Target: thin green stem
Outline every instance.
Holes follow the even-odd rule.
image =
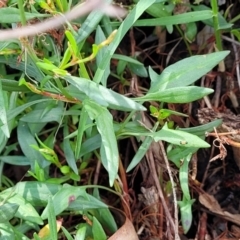
[[[21,23],[23,26],[27,24],[25,13],[23,5],[24,5],[22,0],[18,0],[18,6],[20,13]]]
[[[132,111],[121,125],[121,126],[116,133],[116,136],[119,136],[117,135],[121,133],[121,132],[129,121],[130,121],[136,112],[137,111]]]
[[[211,4],[213,13],[213,24],[215,33],[216,45],[218,50],[221,51],[222,51],[223,48],[222,47],[221,33],[219,29],[218,11],[218,4],[217,0],[211,0]]]
[[[185,37],[182,31],[178,25],[176,25],[176,27],[181,36],[182,36],[183,40],[184,41],[187,48],[190,56],[192,56],[192,52],[188,42]]]
[[[230,23],[234,23],[240,19],[240,14],[239,14],[233,18],[228,22]]]

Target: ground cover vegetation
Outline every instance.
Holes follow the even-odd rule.
[[[237,148],[239,144],[235,137],[239,132],[238,102],[239,64],[238,49],[240,36],[238,26],[240,3],[236,1],[139,0],[129,1],[116,1],[109,11],[107,5],[94,9],[84,16],[71,20],[63,17],[64,24],[34,34],[40,23],[52,17],[61,16],[78,5],[79,10],[87,5],[74,0],[38,0],[34,1],[10,0],[0,0],[0,7],[0,166],[0,201],[0,239],[93,239],[97,240],[112,239],[236,239],[240,237],[238,206],[239,196]],[[31,32],[25,35],[24,29],[30,26]],[[110,0],[103,3],[112,4]]]

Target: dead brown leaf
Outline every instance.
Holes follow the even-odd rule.
[[[199,199],[200,203],[208,209],[214,214],[224,219],[232,222],[240,226],[240,214],[232,214],[226,211],[222,210],[222,209],[217,201],[213,196],[206,193],[199,195]]]
[[[121,239],[128,240],[137,240],[139,239],[137,234],[135,230],[131,221],[127,218],[124,224],[121,228],[119,228],[117,232],[112,235],[109,239],[110,240],[123,240]]]

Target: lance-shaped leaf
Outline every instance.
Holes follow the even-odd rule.
[[[95,120],[98,131],[100,133],[102,141],[101,150],[101,158],[103,165],[106,169],[108,171],[109,177],[110,186],[112,186],[115,179],[117,175],[119,162],[118,157],[118,150],[116,137],[114,131],[112,115],[110,113],[107,109],[90,100],[83,101],[84,109],[88,112],[90,119]]]
[[[197,136],[189,133],[178,130],[168,129],[167,124],[165,124],[163,128],[157,132],[152,134],[155,141],[157,141],[162,140],[173,144],[178,145],[185,147],[190,147],[203,148],[210,147],[210,145],[203,140]]]
[[[141,101],[158,101],[170,103],[186,103],[194,101],[203,97],[213,92],[213,90],[209,88],[205,88],[193,86],[190,86],[186,87],[182,87],[167,89],[163,91],[162,90],[160,91],[148,93],[144,96],[142,97],[136,98],[136,100]]]

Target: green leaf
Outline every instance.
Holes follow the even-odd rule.
[[[4,56],[0,56],[0,62],[9,65],[11,68],[16,69],[17,69],[23,72],[27,75],[35,79],[40,82],[44,77],[43,73],[40,70],[36,65],[36,63],[30,58],[28,58],[27,62],[19,62],[17,57],[10,56],[7,58]],[[16,64],[17,63],[19,64]]]
[[[197,34],[197,30],[198,32],[197,28],[196,23],[192,22],[190,24],[189,22],[186,26],[186,32],[185,30],[184,34],[187,40],[191,43],[194,41]]]
[[[104,41],[106,40],[106,36],[105,36],[104,32],[100,26],[99,24],[96,30],[95,38],[95,42],[96,44],[100,44]],[[104,48],[101,48],[96,57],[96,65],[99,66],[104,59],[105,54],[108,50],[108,48],[106,47],[102,47]],[[107,79],[107,75],[108,77],[110,73],[110,61],[108,65],[104,74],[104,79]],[[101,81],[102,85],[106,87],[107,84],[105,80],[104,82],[103,80]],[[106,29],[104,29],[105,31],[106,33]]]
[[[190,200],[183,198],[183,200],[182,201],[178,201],[178,204],[180,208],[181,218],[182,225],[183,227],[184,233],[187,233],[191,226],[192,222],[192,204],[193,204],[195,200],[194,199]]]
[[[127,172],[131,171],[142,159],[148,150],[153,140],[153,138],[149,136],[150,137],[146,137],[140,146],[138,150],[133,158],[126,171]],[[152,131],[155,132],[158,126],[158,124],[156,124],[153,129]]]
[[[101,225],[97,219],[93,216],[93,220],[92,231],[94,239],[95,240],[102,240],[107,239],[107,237]]]
[[[46,181],[45,175],[44,173],[44,169],[42,169],[39,165],[37,161],[35,161],[34,170],[32,171],[29,170],[28,173],[30,175],[40,182]]]
[[[108,208],[104,207],[106,208],[99,208],[91,211],[92,213],[98,220],[101,224],[104,229],[108,229],[108,233],[114,234],[117,231],[118,227],[115,221],[114,217]],[[103,201],[100,196],[99,191],[97,188],[94,188],[93,193],[94,198],[100,201],[101,202]]]
[[[99,50],[99,46],[95,44],[93,44],[92,47],[92,51],[93,55],[97,55],[97,54]]]
[[[160,109],[159,111],[160,115],[166,117],[167,115],[167,117],[171,115],[181,116],[186,117],[188,117],[188,115],[175,111],[167,109]]]
[[[227,29],[232,27],[234,25],[229,23],[228,23],[225,18],[220,14],[222,13],[218,13],[218,20],[219,24],[218,29],[214,29],[216,30]],[[201,5],[193,5],[191,6],[194,10],[193,14],[194,12],[194,15],[196,11],[198,12],[211,10],[212,9],[204,5],[199,4]],[[203,21],[205,24],[213,27],[213,18],[208,18],[210,19],[204,19],[200,20]]]
[[[125,111],[132,111],[134,110],[139,111],[137,110],[142,111],[147,110],[142,105],[137,103],[131,99],[117,93],[93,82],[87,79],[70,76],[68,76],[62,77],[76,88],[68,88],[70,93],[75,97],[83,101],[86,97],[87,96],[99,104],[103,106],[109,106],[110,108]],[[77,87],[77,92],[76,90]]]
[[[87,197],[87,195],[84,189],[80,187],[74,187],[70,185],[66,184],[52,197],[54,198],[52,198],[54,209],[55,215],[57,215],[66,210],[71,202],[72,201],[76,199],[80,196],[86,199]],[[48,216],[48,207],[46,207],[43,212],[41,216],[43,220],[47,218]]]
[[[49,99],[43,98],[45,99],[39,99],[34,101],[28,102],[18,107],[8,111],[7,114],[8,121],[11,120],[21,113],[25,111],[24,110],[31,106],[36,104],[39,103],[40,103],[48,101],[52,102],[56,100]]]
[[[55,121],[59,123],[61,121],[64,110],[62,105],[61,104],[55,107],[51,106],[51,108],[49,109],[35,109],[32,111],[24,115],[20,120],[24,122],[35,123],[47,123]]]
[[[91,119],[96,121],[96,125],[99,133],[100,133],[102,139],[101,152],[101,158],[103,165],[106,169],[108,171],[109,177],[110,186],[112,186],[117,175],[118,169],[119,160],[118,159],[118,148],[113,126],[113,121],[112,116],[106,108],[100,106],[92,101],[88,100],[83,103],[85,108],[89,115]]]
[[[49,165],[49,164],[38,151],[34,150],[31,146],[32,145],[38,145],[34,137],[30,131],[29,127],[26,122],[19,121],[18,128],[17,126],[18,141],[20,145],[21,149],[26,157],[28,158],[31,164],[31,169],[35,169],[34,168],[35,161],[37,161],[41,167],[42,168],[43,168]]]
[[[153,133],[153,137],[156,142],[160,140],[161,140],[177,145],[184,147],[188,147],[205,148],[210,147],[210,145],[197,136],[189,133],[178,130],[176,130],[168,129],[167,124],[165,124],[163,128],[159,131],[155,133]]]
[[[79,196],[76,200],[70,201],[70,203],[67,209],[70,211],[84,211],[91,210],[106,209],[109,207],[101,201],[92,196],[88,194],[86,194],[86,197]]]
[[[57,68],[55,65],[50,62],[51,63],[42,62],[38,62],[36,63],[38,67],[39,66],[41,69],[50,70],[51,72],[52,69]]]
[[[143,64],[144,63],[140,62],[132,57],[127,56],[118,54],[113,54],[112,58],[115,59],[124,61],[130,63],[137,65],[139,65],[143,66]]]
[[[228,55],[230,51],[221,51],[223,52],[218,52],[205,55],[193,56],[182,60],[164,69],[160,76],[159,74],[158,80],[155,72],[154,74],[152,70],[150,76],[154,77],[149,92],[155,92],[159,90],[163,90],[167,88],[174,88],[187,86],[193,83],[201,77],[208,72]]]
[[[157,101],[171,103],[186,103],[194,101],[203,97],[215,91],[209,88],[205,88],[193,86],[189,86],[187,87],[179,87],[167,89],[163,91],[153,92],[148,93],[144,96],[143,97],[135,98],[135,100],[140,101]]]
[[[126,64],[128,65],[128,67],[130,70],[132,72],[138,76],[146,78],[147,76],[148,78],[148,74],[146,68],[142,65],[131,63]]]
[[[57,154],[51,149],[49,148],[40,141],[36,135],[36,137],[39,143],[42,147],[43,148],[39,148],[38,145],[30,145],[32,148],[39,152],[43,155],[45,159],[51,163],[55,164],[56,166],[60,168],[61,166],[61,165],[58,158]]]
[[[46,206],[48,201],[49,196],[52,196],[62,189],[62,185],[59,184],[45,183],[35,181],[27,182],[18,182],[14,189],[19,195],[23,197],[34,206],[38,206],[43,207],[41,206]],[[4,192],[7,196],[12,189],[10,188]]]
[[[191,152],[190,154],[186,155],[182,160],[181,158],[182,163],[179,170],[179,177],[181,189],[183,193],[184,199],[189,200],[191,200],[189,189],[188,178],[189,170],[188,166],[192,156]]]
[[[79,158],[80,157],[82,157],[89,153],[90,153],[95,150],[101,147],[102,141],[101,143],[101,138],[100,134],[96,134],[96,135],[88,139],[82,144],[80,154]]]
[[[163,109],[163,108],[159,110],[159,111],[152,114],[154,116],[159,118],[157,119],[165,119],[169,117],[170,115],[174,115],[179,116],[188,117],[188,115],[175,111],[167,109]]]
[[[9,196],[9,191],[7,195],[4,192],[0,194],[1,199],[5,199],[4,198],[9,197],[9,198],[8,198],[7,202],[11,204],[15,204],[19,206],[15,215],[15,216],[19,218],[30,222],[39,224],[43,224],[43,222],[39,215],[33,206],[20,195],[15,192],[10,195],[10,198]]]
[[[74,238],[80,240],[84,240],[86,239],[87,225],[86,223],[81,223],[83,224],[79,224],[76,235],[76,238]]]
[[[4,223],[7,222],[13,218],[19,207],[19,205],[15,203],[9,203],[7,202],[2,205],[0,205],[0,223]]]
[[[172,11],[175,5],[168,1],[168,5],[164,4],[167,0],[156,0],[154,4],[153,4],[149,7],[146,10],[147,13],[155,18],[163,17],[171,15]],[[134,0],[135,3],[139,2],[139,0]]]
[[[76,39],[77,43],[81,43],[81,47],[82,46],[85,40],[96,28],[104,15],[101,11],[92,11],[88,16],[81,26],[81,28],[79,28],[77,40]],[[105,2],[109,4],[113,1],[111,0],[106,0]]]
[[[0,193],[0,197],[4,199],[8,197],[14,192],[16,193],[23,198],[29,203],[30,203],[34,206],[41,207],[46,206],[48,201],[49,196],[53,196],[55,194],[61,189],[62,189],[62,185],[59,184],[45,183],[34,181],[30,181],[28,182],[20,182],[16,184],[13,188],[9,188]]]
[[[148,130],[144,127],[136,120],[137,121],[133,121],[126,123],[128,124],[122,123],[114,124],[114,125],[115,130],[118,140],[120,136],[140,136],[140,137],[145,136],[152,136],[150,131]]]
[[[9,127],[8,128],[7,111],[7,102],[6,102],[8,98],[6,92],[2,90],[2,83],[0,80],[0,114],[1,126],[2,124],[1,129],[7,138],[11,137],[10,136]]]
[[[0,23],[8,23],[21,22],[21,17],[20,10],[16,8],[8,7],[4,8],[0,8],[0,14],[1,18],[0,19]],[[33,13],[25,12],[24,14],[26,18],[26,20],[28,20],[36,18],[50,17],[50,15],[48,14]]]
[[[68,63],[72,56],[70,51],[69,48],[67,48],[64,53],[62,60],[59,66],[60,69],[64,68],[67,63]]]
[[[183,158],[181,166],[179,170],[179,176],[180,184],[183,194],[183,200],[178,202],[178,203],[180,207],[181,217],[184,233],[187,233],[191,226],[192,222],[192,212],[191,208],[193,203],[195,200],[191,199],[190,192],[189,192],[188,173],[189,171],[188,166],[192,156],[192,154],[189,154]]]
[[[72,33],[68,30],[67,31],[66,29],[65,34],[69,42],[69,46],[72,50],[75,56],[78,54],[78,49],[76,41]]]
[[[6,79],[2,79],[1,78],[2,88],[4,91],[13,92],[13,91],[18,92],[30,92],[30,90],[25,86],[19,86],[19,82],[15,80]]]
[[[155,2],[155,0],[147,0],[149,1],[144,0],[140,0],[137,4],[131,11],[124,20],[120,26],[115,37],[113,41],[109,46],[103,58],[103,60],[100,65],[99,65],[94,77],[93,81],[98,83],[101,82],[106,82],[108,75],[105,74],[107,68],[109,68],[109,63],[111,59],[117,48],[118,48],[121,41],[127,32],[133,25],[133,24],[143,13],[143,12]]]
[[[16,229],[18,228],[12,226],[12,224],[11,224],[7,222],[8,223],[0,223],[1,234],[1,238],[5,240],[19,239],[24,240],[31,240],[28,238],[20,232]]]
[[[58,239],[57,228],[56,218],[55,215],[53,202],[51,197],[49,197],[48,202],[47,209],[48,207],[48,221],[50,232],[50,234],[51,240],[56,240]]]
[[[140,146],[138,150],[134,156],[134,157],[128,167],[126,171],[127,172],[131,171],[143,158],[148,150],[153,140],[152,137],[146,137],[142,144]]]
[[[53,68],[51,71],[56,75],[63,76],[69,75],[68,71],[61,69],[57,68]]]
[[[235,37],[237,37],[239,43],[240,41],[240,31],[238,29],[234,29],[230,31],[232,32],[230,33],[234,34]]]
[[[4,162],[4,163],[20,166],[25,166],[30,165],[30,163],[29,159],[23,156],[15,156],[17,155],[12,156],[8,155],[9,156],[0,156],[0,161]]]
[[[207,132],[210,132],[214,130],[214,126],[216,128],[222,124],[222,119],[217,119],[209,123],[195,127],[187,128],[179,128],[178,130],[186,132],[200,136],[205,136],[206,131]]]
[[[34,240],[43,240],[36,234],[38,233],[34,233],[33,236],[34,236]]]
[[[63,148],[64,154],[66,158],[66,160],[68,164],[74,172],[76,174],[78,174],[78,169],[76,163],[76,162],[73,151],[71,147],[69,139],[65,138],[64,137],[63,144]],[[64,127],[64,136],[67,136],[69,133],[68,129],[68,125],[66,124]]]
[[[80,154],[82,142],[83,135],[85,130],[86,122],[87,124],[88,114],[86,110],[84,105],[81,113],[80,120],[78,125],[77,136],[75,148],[75,158],[78,159],[80,158]]]
[[[212,18],[213,16],[213,14],[211,10],[205,10],[203,11],[188,12],[186,13],[176,15],[163,17],[150,19],[145,19],[137,20],[134,24],[133,26],[143,27],[146,26],[158,26],[175,25],[188,23],[192,22],[201,21]]]
[[[75,87],[82,93],[83,93],[91,99],[95,101],[103,106],[108,106],[108,104],[101,90],[101,86],[87,79],[70,76],[65,76],[64,79],[70,83]],[[84,99],[79,99],[82,100]]]
[[[74,240],[70,233],[67,231],[67,229],[62,226],[61,225],[61,230],[62,230],[67,240]],[[85,235],[84,234],[80,236],[84,237],[82,238],[78,237],[77,232],[76,235],[76,239],[81,240],[85,240]]]
[[[174,148],[170,150],[167,154],[169,160],[175,164],[180,169],[182,162],[180,161],[190,154],[192,155],[193,153],[198,152],[196,151],[200,148],[189,147],[189,148],[178,146],[174,146]]]
[[[148,71],[149,71],[149,75],[151,80],[151,85],[157,84],[161,79],[160,76],[162,75],[158,75],[151,67],[152,66],[149,66]]]

